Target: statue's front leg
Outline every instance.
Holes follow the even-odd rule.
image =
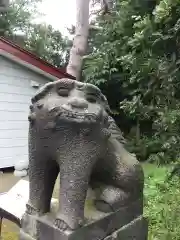
[[[55,160],[49,156],[48,157],[48,152],[45,147],[44,149],[45,142],[43,142],[43,138],[37,138],[36,133],[36,128],[33,128],[30,124],[29,133],[29,189],[29,198],[27,206],[27,213],[31,214],[35,213],[40,215],[46,213],[50,210],[50,204],[53,190],[56,179],[59,172],[59,167]]]
[[[59,172],[59,168],[55,161],[46,158],[46,156],[42,154],[36,156],[36,153],[35,156],[30,155],[31,159],[30,162],[29,181],[30,189],[29,200],[27,206],[27,213],[32,214],[38,214],[40,215],[46,213],[50,211],[50,206],[52,194],[54,186],[57,176]]]
[[[80,156],[77,150],[76,154],[70,153],[72,154],[71,159],[67,156],[61,165],[60,170],[60,208],[55,221],[55,226],[62,230],[66,230],[67,228],[73,230],[78,228],[82,226],[84,221],[84,207],[88,188],[89,180],[93,164],[94,164],[94,159],[91,159],[92,154],[88,156],[82,153]]]

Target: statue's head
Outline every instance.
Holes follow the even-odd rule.
[[[32,98],[32,103],[36,103],[40,106],[42,106],[41,102],[43,101],[43,106],[42,110],[45,109],[49,116],[53,116],[54,113],[56,117],[60,121],[72,122],[81,123],[95,123],[106,124],[108,117],[106,109],[108,105],[105,96],[101,92],[99,88],[91,84],[78,82],[74,80],[68,79],[60,79],[60,80],[47,84],[41,88],[37,94]]]

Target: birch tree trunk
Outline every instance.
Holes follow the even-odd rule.
[[[0,12],[4,12],[8,10],[10,2],[9,0],[0,0]]]
[[[71,74],[72,76],[76,77],[76,80],[80,81],[82,70],[83,57],[86,53],[87,49],[89,30],[89,8],[90,0],[76,0],[76,23],[75,36],[73,41],[73,45],[71,49],[70,54],[69,62],[67,68],[67,73]]]

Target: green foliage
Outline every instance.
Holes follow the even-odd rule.
[[[31,20],[39,15],[38,11],[37,10],[37,4],[42,1],[40,0],[26,0],[28,1],[22,0],[12,0],[10,3],[9,11],[0,13],[0,34],[1,36],[12,37],[13,34],[18,31],[22,31],[22,32],[26,31]]]
[[[85,81],[94,83],[100,87],[108,97],[111,107],[116,114],[116,118],[129,141],[129,146],[138,156],[141,161],[146,159],[160,163],[175,161],[179,157],[180,133],[180,107],[179,100],[180,96],[179,92],[180,88],[179,82],[180,74],[180,39],[179,35],[180,31],[180,0],[174,0],[149,1],[139,0],[126,0],[122,1],[118,0],[112,15],[107,17],[97,17],[97,23],[101,29],[96,34],[92,34],[90,41],[94,46],[91,52],[85,60],[84,69],[84,75]],[[132,128],[136,129],[132,136]]]
[[[71,46],[71,41],[63,37],[61,33],[57,30],[53,29],[51,25],[41,24],[36,24],[32,21],[41,14],[37,10],[37,4],[42,0],[12,0],[10,6],[9,11],[0,14],[0,35],[17,43],[26,49],[34,53],[41,58],[58,67],[66,65],[68,58],[69,54],[69,50]]]
[[[179,216],[180,212],[179,204],[180,198],[180,191],[179,187],[180,181],[179,177],[175,178],[172,182],[166,182],[166,178],[171,168],[167,167],[158,167],[154,165],[150,164],[144,164],[145,180],[145,192],[144,190],[145,198],[144,208],[145,212],[145,216],[147,216],[149,221],[149,233],[148,240],[180,240],[180,230],[179,228],[180,220]]]
[[[51,25],[39,24],[31,24],[29,27],[28,32],[27,30],[26,35],[24,43],[24,47],[37,55],[43,59],[56,66],[57,67],[61,67],[66,65],[68,60],[69,52],[71,45],[71,41],[66,38],[63,37],[61,33],[57,30],[54,30]]]

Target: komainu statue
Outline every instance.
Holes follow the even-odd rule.
[[[106,98],[96,86],[89,84],[82,83],[69,79],[60,79],[60,80],[46,84],[32,99],[29,118],[30,125],[29,130],[29,170],[30,194],[26,212],[29,214],[41,215],[47,213],[50,209],[50,203],[55,182],[58,175],[60,172],[60,191],[59,196],[60,206],[55,219],[54,223],[57,228],[63,230],[74,230],[82,226],[84,219],[84,206],[88,187],[90,186],[94,189],[99,189],[95,201],[96,208],[102,212],[112,212],[133,201],[143,198],[143,189],[144,179],[143,172],[139,163],[134,156],[127,152],[124,147],[122,134],[109,114],[109,108]]]

